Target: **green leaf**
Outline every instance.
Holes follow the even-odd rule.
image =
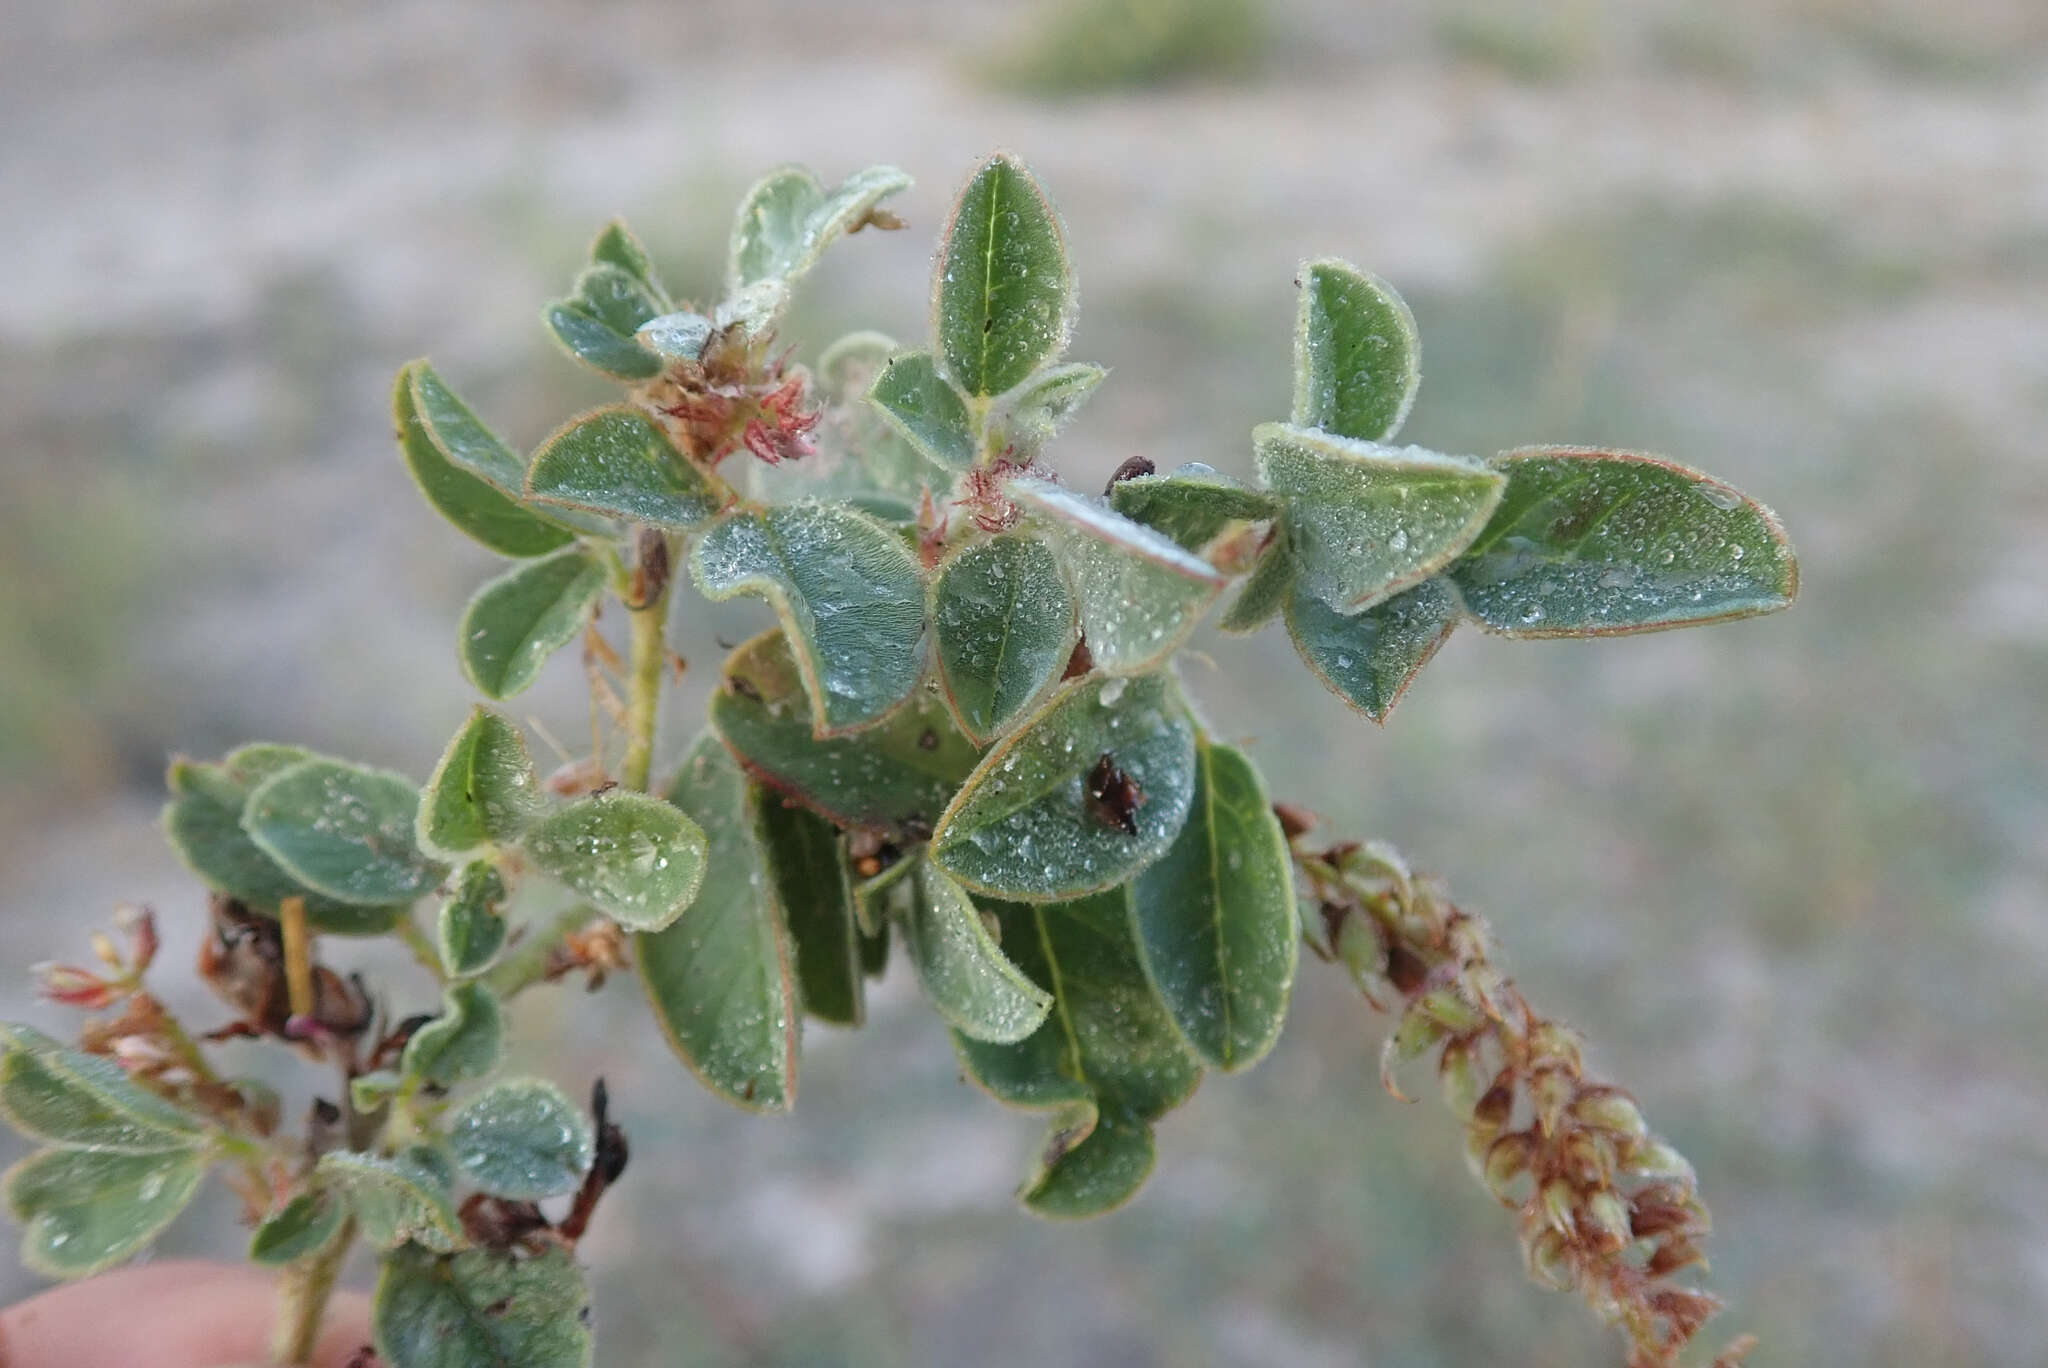
[[[622,336],[631,337],[644,325],[668,311],[666,299],[659,298],[629,271],[607,262],[597,261],[585,269],[578,277],[575,288],[577,301],[604,325]]]
[[[1419,583],[1447,565],[1477,537],[1500,501],[1505,479],[1481,462],[1411,447],[1392,448],[1271,422],[1255,429],[1254,438],[1261,474],[1271,488],[1286,499],[1289,540],[1302,588],[1342,612],[1358,612]]]
[[[132,1153],[154,1153],[193,1148],[204,1138],[197,1120],[134,1083],[120,1067],[109,1060],[67,1047],[27,1026],[0,1024],[0,1114],[14,1129],[33,1139],[63,1146]]]
[[[1344,261],[1329,258],[1305,262],[1299,272],[1301,292],[1295,339],[1295,385],[1292,417],[1294,424],[1364,441],[1385,442],[1399,429],[1413,404],[1419,381],[1419,343],[1413,316],[1397,292],[1383,280]]]
[[[643,246],[622,220],[613,220],[599,233],[590,250],[592,263],[608,264],[625,272],[656,300],[666,302],[668,297],[659,280],[651,259]]]
[[[484,984],[473,980],[453,984],[444,989],[442,1014],[417,1028],[406,1043],[401,1060],[404,1073],[434,1085],[447,1086],[488,1075],[496,1067],[501,1054],[503,1033],[502,1010],[497,996]]]
[[[1284,528],[1279,528],[1246,578],[1236,597],[1218,620],[1219,630],[1234,635],[1247,635],[1258,631],[1280,613],[1294,596],[1297,570],[1286,540]]]
[[[966,186],[943,233],[934,289],[934,330],[947,374],[970,396],[992,396],[1011,389],[1065,350],[1072,323],[1074,294],[1063,231],[1056,210],[1022,162],[1000,153],[983,164]]]
[[[423,791],[419,808],[417,838],[420,847],[449,862],[472,851],[494,844],[512,844],[544,807],[537,775],[523,736],[515,724],[500,713],[479,705],[450,743]]]
[[[241,823],[252,788],[280,768],[311,758],[311,753],[292,747],[266,747],[262,765],[235,765],[236,754],[218,766],[176,761],[167,776],[174,799],[164,808],[163,823],[168,842],[187,866],[209,885],[262,914],[274,917],[283,898],[302,896],[311,927],[332,934],[380,934],[389,930],[406,911],[405,904],[363,908],[320,894],[289,875],[255,843]]]
[[[891,166],[873,166],[856,173],[829,192],[811,172],[799,166],[784,166],[769,173],[748,192],[738,211],[730,243],[727,278],[728,294],[754,283],[773,280],[794,281],[809,271],[829,244],[861,223],[880,201],[912,185],[911,177]]]
[[[448,871],[419,850],[415,838],[419,793],[403,776],[322,757],[299,762],[265,779],[250,795],[241,822],[253,842],[291,878],[329,897],[358,906],[378,907],[409,902],[436,887]]]
[[[859,729],[880,720],[909,697],[922,676],[925,593],[916,556],[898,534],[873,517],[847,507],[807,501],[727,517],[707,532],[692,550],[691,569],[704,595],[719,602],[744,594],[765,598],[774,608],[795,651],[811,703],[814,730],[821,738]]]
[[[320,1158],[315,1172],[323,1183],[346,1198],[368,1243],[383,1251],[409,1244],[444,1252],[459,1248],[466,1242],[451,1194],[452,1177],[439,1153],[416,1146],[392,1157],[352,1151],[331,1151]]]
[[[693,529],[716,513],[718,502],[705,478],[675,446],[660,423],[642,410],[622,405],[597,409],[571,420],[542,443],[526,473],[526,496],[541,504],[583,510],[673,530]]]
[[[568,355],[602,373],[620,380],[644,380],[659,374],[663,366],[661,359],[641,346],[633,335],[640,326],[665,311],[665,307],[624,269],[601,262],[580,276],[574,296],[550,303],[543,312],[543,322]]]
[[[88,1276],[128,1258],[150,1243],[191,1201],[205,1169],[200,1154],[190,1150],[143,1154],[88,1150],[45,1150],[14,1164],[0,1181],[10,1213],[24,1227],[21,1262],[42,1275],[67,1279]]]
[[[872,935],[862,935],[860,943],[860,958],[863,972],[867,978],[879,980],[886,974],[890,943],[888,926],[883,925]]]
[[[662,315],[643,324],[635,334],[639,342],[668,360],[699,360],[715,329],[712,319],[690,311],[681,311]]]
[[[1223,574],[1164,535],[1115,512],[1102,503],[1046,481],[1019,478],[1005,486],[1010,498],[1037,517],[1072,579],[1079,607],[1080,625],[1096,669],[1111,675],[1141,674],[1166,660],[1181,646],[1227,581]]]
[[[1246,756],[1227,745],[1199,738],[1195,792],[1188,819],[1170,849],[1132,882],[1133,928],[1145,970],[1186,1043],[1207,1064],[1226,1071],[1242,1070],[1264,1057],[1278,1038],[1290,1002],[1300,936],[1295,904],[1291,855],[1259,774]]]
[[[709,713],[714,729],[751,776],[786,797],[799,801],[840,825],[868,829],[905,842],[922,840],[979,758],[979,750],[957,728],[943,701],[928,691],[917,691],[909,704],[856,736],[815,738],[807,693],[784,634],[778,629],[761,634],[736,650],[727,660],[720,688],[713,696]]]
[[[940,683],[964,733],[981,740],[994,735],[1041,698],[1058,679],[1073,650],[1077,621],[1075,599],[1055,558],[1045,543],[1023,535],[1004,535],[969,547],[943,564],[933,585],[931,613]]]
[[[757,801],[757,840],[786,919],[795,954],[796,974],[803,1006],[809,1014],[821,1020],[854,1027],[864,1020],[864,987],[860,972],[852,896],[837,831],[832,824],[807,809],[792,806],[771,794]]]
[[[1119,481],[1111,488],[1110,501],[1114,511],[1169,537],[1186,550],[1198,554],[1234,523],[1271,519],[1280,512],[1280,502],[1269,493],[1253,489],[1201,463],[1187,463],[1168,475],[1147,475]]]
[[[688,917],[662,932],[636,936],[636,957],[645,991],[673,1048],[705,1085],[737,1104],[762,1111],[786,1111],[795,1100],[801,1008],[793,980],[788,930],[756,838],[754,798],[744,776],[717,738],[707,733],[695,741],[667,798],[701,825],[707,840],[707,876]]]
[[[424,496],[453,525],[489,549],[515,558],[540,555],[570,542],[574,534],[521,504],[489,479],[454,458],[450,446],[437,439],[436,426],[423,418],[419,403],[421,378],[431,377],[432,388],[455,406],[477,432],[495,443],[421,360],[399,370],[394,392],[393,409],[401,455]]]
[[[634,337],[618,333],[578,300],[564,299],[551,302],[543,311],[542,321],[559,345],[573,358],[604,375],[623,380],[645,380],[661,373],[662,359],[640,345]]]
[[[991,902],[1006,950],[1024,972],[1056,996],[1056,1008],[1036,1033],[1017,1044],[980,1043],[955,1032],[955,1044],[969,1072],[1001,1100],[1015,1105],[1055,1109],[1053,1124],[1020,1194],[1027,1208],[1047,1216],[1076,1217],[1111,1211],[1134,1195],[1154,1166],[1150,1124],[1187,1098],[1200,1080],[1201,1067],[1179,1038],[1168,1014],[1147,983],[1131,933],[1130,890],[1118,888],[1080,901],[1037,905]]]
[[[467,865],[461,874],[456,893],[441,908],[437,928],[437,945],[442,966],[450,978],[472,977],[483,972],[495,960],[507,940],[508,928],[500,909],[507,895],[503,880],[494,866],[482,860]]]
[[[1659,458],[1635,453],[1559,447],[1529,447],[1506,453],[1495,464],[1509,479],[1499,511],[1451,572],[1470,612],[1487,631],[1522,637],[1619,635],[1749,617],[1789,606],[1799,587],[1797,560],[1774,514],[1723,482]]]
[[[580,546],[574,546],[515,568],[485,584],[467,604],[459,629],[460,660],[465,674],[476,688],[493,699],[503,699],[520,693],[533,683],[548,658],[577,637],[607,583],[604,564]]]
[[[1107,375],[1107,370],[1091,363],[1076,362],[1049,366],[1036,372],[994,402],[989,418],[987,448],[993,452],[1011,452],[1013,459],[1027,459],[1059,433]]]
[[[1053,999],[1006,958],[965,889],[930,863],[920,861],[914,877],[914,896],[903,924],[907,950],[928,998],[952,1027],[970,1039],[1007,1043],[1023,1040],[1044,1023]]]
[[[458,1171],[482,1191],[511,1200],[537,1200],[576,1191],[593,1161],[596,1141],[590,1120],[557,1086],[542,1079],[498,1081],[462,1105],[448,1119],[446,1127],[451,1153]]]
[[[397,1368],[587,1368],[593,1353],[588,1287],[571,1254],[555,1248],[525,1259],[479,1249],[440,1258],[425,1250],[408,1247],[395,1250],[383,1261],[373,1305],[374,1344],[381,1362]]]
[[[1195,737],[1163,674],[1129,679],[1082,678],[1062,687],[1047,704],[987,753],[953,800],[932,836],[931,859],[977,893],[1035,901],[1071,899],[1121,883],[1164,853],[1188,815],[1195,779]],[[1119,773],[1135,786],[1135,803],[1123,809],[1090,795],[1091,782],[1104,772]]]
[[[1293,594],[1287,609],[1287,629],[1300,655],[1327,687],[1375,721],[1383,723],[1421,668],[1447,640],[1462,614],[1458,593],[1439,575],[1355,615],[1340,614],[1309,593]]]
[[[689,907],[705,875],[706,839],[698,824],[668,802],[639,793],[616,791],[568,803],[532,825],[522,843],[535,865],[632,931],[656,931],[670,924]]]
[[[525,504],[526,460],[492,433],[425,360],[410,363],[413,417],[444,459],[458,469],[484,481],[530,517],[561,528],[604,535],[616,535],[617,525],[609,519],[562,508],[539,508]],[[538,554],[566,542],[563,537],[534,553]]]
[[[247,1256],[251,1262],[267,1267],[282,1267],[314,1254],[327,1246],[341,1226],[347,1211],[346,1203],[336,1195],[324,1189],[317,1188],[297,1195],[280,1210],[262,1222],[252,1236]]]
[[[892,428],[929,460],[943,467],[967,467],[976,459],[978,443],[977,424],[969,414],[964,397],[940,371],[930,351],[911,351],[892,357],[876,377],[866,397]]]

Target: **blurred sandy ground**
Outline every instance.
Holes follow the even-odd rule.
[[[18,985],[30,961],[72,952],[118,898],[147,898],[183,924],[199,906],[152,830],[165,753],[288,737],[423,774],[466,705],[450,625],[491,558],[436,525],[389,450],[388,377],[422,351],[522,443],[605,390],[550,353],[534,320],[606,216],[625,212],[683,293],[711,287],[732,196],[762,166],[799,159],[832,176],[885,159],[922,178],[900,207],[914,230],[836,248],[795,329],[813,347],[853,324],[919,334],[930,240],[954,182],[998,144],[1031,158],[1067,211],[1085,298],[1075,354],[1116,370],[1059,455],[1086,480],[1131,452],[1244,469],[1248,427],[1284,410],[1294,260],[1337,251],[1392,277],[1415,301],[1426,349],[1414,440],[1481,453],[1527,440],[1603,441],[1662,450],[1731,478],[1781,510],[1805,557],[1806,595],[1795,613],[1739,626],[1596,645],[1453,641],[1385,733],[1358,722],[1296,669],[1281,638],[1209,643],[1222,672],[1194,671],[1217,716],[1340,829],[1390,836],[1494,918],[1530,993],[1575,1020],[1699,1167],[1719,1220],[1714,1281],[1777,1364],[2038,1365],[2048,1353],[2048,781],[2048,14],[2029,2],[1875,6],[1830,0],[1443,8],[1276,2],[1257,69],[1236,79],[1060,97],[990,88],[979,63],[1034,16],[987,0],[722,5],[12,1],[0,29],[0,880],[8,1011],[55,1023]],[[607,1364],[1589,1365],[1615,1356],[1574,1304],[1524,1287],[1506,1221],[1473,1188],[1434,1104],[1405,1110],[1371,1081],[1378,1036],[1342,983],[1306,966],[1297,1019],[1276,1056],[1246,1079],[1214,1080],[1163,1128],[1161,1173],[1130,1212],[1076,1229],[1034,1224],[1006,1200],[1036,1128],[963,1086],[938,1028],[896,974],[862,1037],[813,1029],[797,1116],[768,1122],[724,1111],[663,1057],[630,986],[542,1011],[521,1050],[568,1083],[607,1068],[635,1138],[630,1184],[593,1241]],[[740,609],[690,617],[691,710]],[[561,667],[529,705],[567,735],[580,720],[574,669]],[[241,1238],[218,1206],[173,1237],[178,1249],[232,1249]]]

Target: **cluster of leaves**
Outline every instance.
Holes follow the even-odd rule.
[[[627,386],[621,401],[576,417],[524,458],[496,437],[424,360],[401,370],[393,403],[403,459],[435,509],[515,565],[477,591],[457,632],[461,668],[492,701],[520,694],[554,654],[579,641],[606,736],[544,780],[512,719],[479,705],[421,790],[401,776],[275,744],[172,767],[166,831],[216,899],[212,981],[244,1015],[240,1033],[276,1037],[341,1068],[345,1087],[291,1140],[156,1016],[119,1039],[164,1041],[172,1064],[140,1077],[17,1028],[0,1069],[0,1102],[17,1125],[59,1147],[18,1169],[8,1189],[38,1268],[77,1275],[131,1252],[175,1214],[212,1158],[241,1165],[255,1190],[256,1259],[318,1273],[360,1236],[382,1251],[376,1350],[396,1368],[489,1361],[549,1368],[589,1356],[573,1244],[624,1149],[549,1083],[494,1080],[505,1001],[537,981],[634,965],[661,1030],[706,1087],[749,1109],[793,1106],[805,1017],[853,1027],[897,943],[969,1073],[999,1101],[1050,1114],[1020,1197],[1042,1215],[1095,1215],[1129,1200],[1154,1167],[1153,1127],[1208,1071],[1246,1069],[1271,1049],[1286,1016],[1303,932],[1288,839],[1253,760],[1205,725],[1172,668],[1175,654],[1226,595],[1222,629],[1249,633],[1278,617],[1317,678],[1378,721],[1459,622],[1505,636],[1606,635],[1726,619],[1780,608],[1795,592],[1795,562],[1771,515],[1729,486],[1655,457],[1578,448],[1530,447],[1485,460],[1390,444],[1414,398],[1419,362],[1412,317],[1384,282],[1335,259],[1303,265],[1292,414],[1252,433],[1257,481],[1133,460],[1100,498],[1067,487],[1044,452],[1106,374],[1065,357],[1076,297],[1060,217],[1022,164],[995,156],[965,186],[939,243],[927,348],[857,332],[800,367],[774,345],[791,290],[835,237],[897,223],[879,204],[908,178],[874,167],[831,189],[795,167],[771,173],[740,206],[722,300],[702,310],[673,300],[632,234],[613,223],[545,322],[570,355]],[[706,724],[665,786],[650,771],[675,565],[707,599],[759,599],[774,623],[725,660]],[[319,935],[405,937],[442,991],[440,1012],[387,1029],[369,992],[312,961]],[[503,907],[528,879],[564,909],[517,948]],[[608,597],[631,626],[623,656],[597,627]],[[415,903],[439,900],[436,935],[415,928]],[[535,1204],[575,1192],[574,1210],[556,1221]]]

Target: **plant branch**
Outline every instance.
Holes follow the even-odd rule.
[[[577,904],[564,911],[543,931],[530,937],[486,974],[485,983],[503,1001],[507,1001],[526,989],[548,979],[556,953],[568,938],[588,925],[596,914],[588,906]]]
[[[658,537],[643,539],[643,572],[649,559],[645,548],[659,544],[661,572],[654,583],[645,583],[646,596],[639,602],[628,601],[630,628],[627,715],[628,740],[619,780],[627,788],[644,792],[649,788],[663,674],[668,664],[665,630],[670,588],[667,566],[671,547]]]
[[[353,1217],[348,1217],[323,1249],[287,1267],[279,1277],[271,1357],[277,1365],[306,1365],[312,1363],[325,1310],[347,1256],[355,1241],[356,1226]]]
[[[1382,1082],[1398,1098],[1394,1069],[1435,1049],[1445,1103],[1465,1127],[1468,1162],[1497,1199],[1516,1212],[1529,1276],[1543,1286],[1579,1292],[1600,1317],[1630,1338],[1629,1368],[1671,1368],[1721,1303],[1713,1295],[1672,1280],[1675,1274],[1706,1263],[1698,1245],[1710,1225],[1689,1162],[1649,1130],[1631,1097],[1586,1072],[1579,1034],[1534,1010],[1495,963],[1491,930],[1484,921],[1455,907],[1437,880],[1412,876],[1399,854],[1377,843],[1347,842],[1316,852],[1302,838],[1312,819],[1285,805],[1279,811],[1299,867],[1320,910],[1322,940],[1310,935],[1311,948],[1346,967],[1372,1006],[1401,1015],[1382,1053]],[[1731,1368],[1755,1342],[1745,1335],[1714,1360],[1715,1368]]]

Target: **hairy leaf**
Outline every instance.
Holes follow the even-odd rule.
[[[1010,452],[1014,458],[1027,458],[1058,434],[1106,376],[1107,370],[1091,363],[1076,362],[1049,366],[1036,372],[994,402],[989,418],[989,437],[985,445],[992,453]]]
[[[442,907],[437,924],[437,944],[442,967],[450,978],[467,978],[482,973],[496,958],[507,939],[508,927],[500,909],[506,897],[506,888],[496,868],[486,861],[475,861],[462,870],[456,892]]]
[[[247,1256],[251,1262],[267,1267],[282,1267],[324,1249],[339,1229],[347,1213],[346,1203],[337,1195],[321,1187],[296,1195],[280,1210],[262,1222],[252,1236]]]
[[[605,261],[595,261],[580,274],[576,283],[576,297],[586,310],[614,332],[630,338],[644,325],[667,311],[665,299],[660,298],[630,271]]]
[[[615,219],[606,225],[593,242],[590,252],[591,262],[611,265],[627,273],[656,301],[666,303],[669,297],[660,282],[651,259],[643,246],[623,221]]]
[[[1287,606],[1287,629],[1301,657],[1327,687],[1376,722],[1383,722],[1419,671],[1449,637],[1463,612],[1457,593],[1443,576],[1434,577],[1362,612],[1349,615],[1339,613],[1311,594],[1294,593]]]
[[[814,731],[822,737],[859,729],[878,721],[908,698],[922,674],[925,595],[917,558],[899,535],[873,517],[844,506],[806,501],[727,517],[706,533],[693,549],[691,566],[702,592],[716,601],[749,594],[769,600],[793,645],[811,703]]]
[[[1041,709],[990,750],[961,788],[933,834],[930,858],[969,888],[993,896],[1037,901],[1072,899],[1123,882],[1164,853],[1187,817],[1195,779],[1195,737],[1163,674],[1129,679],[1082,678],[1064,686]]]
[[[1112,1210],[1133,1196],[1154,1167],[1150,1124],[1187,1098],[1200,1080],[1201,1066],[1178,1037],[1170,1017],[1147,983],[1132,936],[1129,888],[1117,888],[1083,900],[1039,905],[989,903],[1000,923],[1004,948],[1026,974],[1056,996],[1056,1007],[1036,1033],[1015,1045],[980,1042],[955,1032],[955,1044],[969,1072],[1001,1100],[1015,1105],[1055,1109],[1054,1121],[1020,1194],[1027,1208],[1047,1216],[1080,1217]]]
[[[1119,481],[1111,488],[1111,505],[1115,512],[1171,538],[1184,549],[1198,554],[1234,523],[1272,519],[1280,510],[1280,501],[1265,491],[1256,490],[1201,463],[1187,463],[1167,475],[1150,475]]]
[[[315,1171],[321,1181],[346,1198],[366,1240],[381,1251],[411,1244],[427,1249],[445,1251],[459,1248],[465,1241],[451,1194],[452,1177],[442,1156],[424,1147],[414,1147],[391,1157],[352,1151],[332,1151],[322,1156]]]
[[[729,293],[762,281],[794,281],[809,271],[832,241],[859,226],[880,201],[911,186],[911,177],[891,166],[874,166],[855,173],[829,192],[810,171],[794,165],[773,170],[750,190],[738,210],[729,250],[727,288]]]
[[[1284,424],[1263,424],[1253,432],[1260,470],[1267,484],[1286,499],[1290,550],[1297,564],[1300,587],[1343,612],[1358,612],[1415,585],[1444,567],[1473,541],[1498,505],[1505,480],[1482,462],[1410,447],[1396,449]]]
[[[1230,605],[1217,621],[1219,629],[1234,636],[1255,633],[1281,613],[1294,594],[1297,575],[1297,569],[1287,543],[1284,528],[1277,528]]]
[[[696,822],[667,802],[638,793],[616,791],[567,804],[532,825],[522,843],[535,865],[629,929],[654,932],[670,924],[688,908],[705,875],[706,837]]]
[[[943,234],[934,289],[934,333],[947,374],[970,396],[993,396],[1009,390],[1065,350],[1072,322],[1074,294],[1063,230],[1053,205],[1022,163],[1001,153],[982,164],[963,191]]]
[[[525,1259],[482,1249],[441,1256],[415,1246],[395,1249],[383,1261],[373,1305],[374,1342],[380,1361],[397,1368],[588,1368],[593,1353],[588,1287],[570,1252],[556,1248]]]
[[[1037,518],[1072,578],[1078,604],[1081,630],[1098,671],[1118,675],[1143,673],[1168,659],[1186,639],[1227,580],[1223,574],[1164,535],[1111,510],[1102,503],[1039,479],[1016,479],[1005,486],[1010,498]]]
[[[1633,453],[1562,447],[1529,447],[1506,453],[1496,463],[1509,479],[1499,510],[1451,572],[1471,613],[1489,632],[1526,637],[1618,635],[1753,616],[1787,607],[1797,593],[1798,563],[1772,512],[1720,481],[1657,457]]]
[[[757,839],[785,916],[793,945],[800,1000],[810,1016],[837,1024],[860,1025],[864,1018],[864,986],[860,970],[852,894],[836,828],[810,810],[789,805],[777,795],[769,795],[758,801]]]
[[[501,700],[522,692],[534,682],[550,655],[576,638],[605,587],[605,565],[580,546],[574,546],[519,566],[485,584],[471,599],[462,617],[458,635],[460,662],[471,683],[488,697]]]
[[[1072,652],[1077,624],[1075,599],[1052,553],[1043,542],[1023,535],[1003,535],[971,546],[942,565],[933,586],[931,613],[941,685],[963,731],[977,740],[994,736],[1037,701],[1058,678]]]
[[[695,741],[667,798],[698,823],[707,837],[707,876],[687,917],[663,931],[636,936],[636,956],[646,993],[673,1048],[706,1085],[736,1104],[764,1111],[786,1111],[795,1100],[800,1015],[786,924],[757,841],[754,802],[744,775],[718,740],[707,732]]]
[[[1419,344],[1413,316],[1400,296],[1383,280],[1343,261],[1325,258],[1304,263],[1299,274],[1301,292],[1295,339],[1294,424],[1364,441],[1385,442],[1397,432],[1411,408],[1419,382]]]
[[[930,351],[912,351],[893,356],[879,373],[865,396],[878,412],[925,457],[941,466],[962,467],[972,464],[977,454],[978,432],[962,395],[940,371]]]
[[[1146,971],[1186,1043],[1207,1064],[1230,1072],[1246,1068],[1264,1056],[1278,1038],[1291,996],[1300,936],[1295,906],[1291,855],[1257,770],[1240,751],[1206,738],[1198,738],[1196,785],[1188,819],[1172,846],[1132,883],[1135,937]]]
[[[622,405],[593,410],[574,419],[546,439],[535,454],[526,475],[525,494],[540,504],[587,511],[673,530],[693,529],[716,513],[718,501],[704,475],[677,449],[658,420],[638,408]]]
[[[482,1191],[510,1200],[536,1200],[572,1192],[579,1186],[595,1155],[595,1137],[589,1117],[554,1084],[536,1079],[498,1081],[463,1104],[447,1119],[446,1128],[451,1153],[458,1171]]]
[[[552,336],[571,357],[608,376],[625,381],[652,378],[662,370],[662,359],[640,345],[630,333],[622,333],[604,320],[583,300],[573,298],[553,301],[543,310],[542,319]]]
[[[1007,1043],[1022,1040],[1040,1028],[1052,1006],[1052,996],[1029,979],[1003,953],[964,887],[927,862],[917,862],[910,909],[903,922],[907,950],[927,995],[949,1025],[970,1039]]]
[[[444,458],[454,466],[486,482],[529,515],[567,529],[613,536],[618,528],[612,520],[574,510],[525,504],[526,460],[493,434],[424,359],[410,364],[413,409],[417,422]]]
[[[808,700],[800,672],[780,629],[752,638],[727,659],[720,689],[713,696],[710,712],[714,729],[751,776],[784,796],[800,802],[841,825],[862,827],[904,841],[922,840],[979,757],[979,750],[959,731],[942,700],[928,691],[914,692],[911,702],[878,724],[854,736],[817,739],[813,734]]]
[[[662,315],[643,324],[635,334],[641,344],[668,360],[699,360],[715,329],[713,319],[687,310]]]
[[[177,760],[167,775],[173,796],[162,816],[168,842],[186,865],[207,884],[262,914],[274,917],[283,898],[302,897],[311,927],[322,932],[336,934],[379,934],[390,929],[406,910],[405,903],[365,909],[316,892],[291,876],[255,843],[241,823],[249,792],[266,777],[312,756],[299,748],[267,747],[262,765],[235,765],[235,755],[217,766]]]
[[[523,735],[511,720],[489,708],[478,705],[449,745],[423,791],[419,807],[417,838],[420,846],[440,858],[451,861],[487,845],[514,843],[544,806],[535,769]]]
[[[43,1150],[13,1165],[0,1180],[11,1215],[24,1227],[20,1259],[31,1269],[46,1276],[69,1279],[88,1276],[128,1258],[149,1244],[190,1203],[205,1169],[200,1155],[192,1149],[143,1154],[79,1149]]]
[[[192,1148],[203,1138],[197,1120],[134,1083],[118,1065],[107,1059],[67,1047],[27,1026],[0,1024],[0,1113],[13,1128],[31,1138],[58,1145],[114,1152],[153,1153]]]
[[[471,980],[453,984],[444,989],[442,1014],[414,1030],[401,1055],[404,1072],[432,1084],[445,1086],[486,1076],[496,1067],[501,1054],[503,1033],[502,1008],[496,995],[483,983]]]
[[[496,443],[421,360],[400,369],[392,400],[400,451],[419,488],[431,504],[457,528],[491,550],[513,557],[538,556],[568,543],[574,533],[521,504],[497,482],[455,457],[451,448],[470,434],[442,438],[420,407],[420,384],[431,376],[431,389],[453,406],[478,434]],[[495,455],[493,448],[472,442],[461,449],[475,452],[486,463]]]
[[[448,871],[420,851],[414,837],[420,794],[404,776],[324,758],[304,760],[271,776],[250,793],[241,824],[257,846],[291,878],[330,897],[359,906],[379,907],[411,901],[434,888]]]

